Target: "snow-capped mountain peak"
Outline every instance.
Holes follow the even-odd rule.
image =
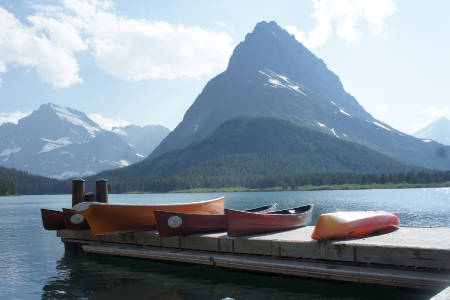
[[[74,125],[82,127],[94,137],[96,133],[101,131],[101,128],[83,113],[75,110],[63,107],[50,103],[49,105],[61,119],[65,120]]]
[[[83,112],[51,103],[42,105],[29,115],[20,120],[17,124],[7,123],[0,126],[0,164],[36,174],[63,179],[73,177],[91,175],[104,170],[127,166],[142,159],[142,153],[147,154],[169,133],[168,129],[158,136],[143,127],[130,127],[118,128],[113,132],[102,128]],[[128,137],[128,130],[131,137],[135,138],[132,144]],[[140,140],[145,141],[146,144],[139,143]],[[148,146],[149,140],[154,144]],[[139,148],[134,146],[139,144]]]

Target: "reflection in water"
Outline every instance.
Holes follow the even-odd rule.
[[[383,296],[392,299],[429,299],[431,293],[406,290],[397,288],[347,283],[330,282],[271,275],[231,271],[205,266],[167,263],[90,254],[79,254],[67,253],[57,262],[57,276],[49,279],[48,283],[43,287],[42,299],[143,299],[170,300],[193,299],[248,299],[378,299]]]

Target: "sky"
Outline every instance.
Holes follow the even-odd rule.
[[[380,120],[403,132],[412,133],[443,116],[450,118],[450,98],[448,90],[450,83],[450,17],[450,1],[442,0],[426,1],[404,0],[368,0],[214,1],[199,0],[193,1],[171,0],[166,1],[126,0],[107,1],[95,0],[34,1],[0,0],[0,122],[16,122],[43,104],[49,102],[83,111],[105,128],[133,123],[138,125],[161,124],[173,130],[182,119],[185,112],[211,78],[225,70],[233,49],[258,22],[273,20],[287,30],[319,57],[340,77],[346,91],[353,95],[367,111]]]

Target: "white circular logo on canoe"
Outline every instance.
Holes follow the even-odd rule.
[[[70,221],[74,224],[79,224],[83,222],[84,221],[84,217],[82,215],[78,214],[75,214],[70,217]]]
[[[182,223],[182,219],[180,217],[176,216],[172,216],[168,219],[167,223],[168,221],[168,226],[172,228],[178,228]]]

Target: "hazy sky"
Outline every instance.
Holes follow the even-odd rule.
[[[174,1],[121,0],[113,1],[68,0],[64,1],[30,1],[0,0],[0,122],[13,121],[38,108],[40,104],[50,102],[84,111],[106,127],[129,123],[141,124],[162,124],[173,130],[208,80],[224,70],[233,49],[259,21],[275,21],[293,34],[323,60],[340,78],[346,90],[355,97],[363,107],[377,118],[402,131],[410,133],[442,116],[450,117],[450,99],[448,90],[450,86],[450,1],[373,0],[283,1]]]

